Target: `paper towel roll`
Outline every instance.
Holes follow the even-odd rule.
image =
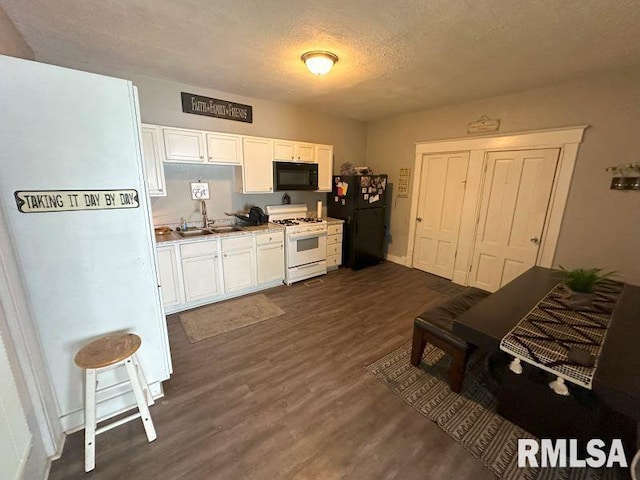
[[[317,203],[317,210],[316,217],[318,218],[322,218],[323,210],[323,205],[321,200],[318,200]]]

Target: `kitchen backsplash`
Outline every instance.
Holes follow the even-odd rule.
[[[201,220],[199,201],[191,200],[190,183],[200,181],[209,183],[210,199],[206,201],[208,214],[208,218],[212,220],[225,218],[225,212],[235,212],[241,210],[247,210],[252,206],[258,206],[263,208],[267,205],[280,204],[285,191],[267,194],[243,194],[235,192],[234,166],[173,164],[164,163],[167,197],[151,197],[151,203],[154,225],[178,224],[180,218],[184,218],[191,224],[198,224]],[[300,191],[290,191],[291,203],[305,203],[310,211],[315,212],[317,199],[326,203],[326,193],[320,193]]]

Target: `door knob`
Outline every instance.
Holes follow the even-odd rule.
[[[540,243],[540,239],[537,237],[531,237],[530,240],[532,243],[536,244],[536,245]]]
[[[417,222],[421,222],[422,221],[422,217],[417,217],[416,220]]]

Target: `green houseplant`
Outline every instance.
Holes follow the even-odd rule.
[[[572,292],[585,293],[593,293],[596,285],[611,277],[616,273],[612,271],[605,272],[600,268],[578,269],[568,270],[562,266],[559,266],[562,283],[568,287]]]
[[[593,293],[597,285],[615,274],[614,271],[605,272],[600,268],[589,268],[587,269],[581,268],[569,270],[560,265],[558,271],[561,281],[565,288],[565,294],[563,295],[569,305],[576,307],[588,307],[592,306],[594,297]]]

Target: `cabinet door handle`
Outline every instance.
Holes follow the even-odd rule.
[[[198,158],[203,159],[204,157],[202,155]]]
[[[213,159],[210,155],[209,158],[208,156],[209,160],[213,160]]]
[[[224,257],[227,257],[227,254],[225,252]]]

